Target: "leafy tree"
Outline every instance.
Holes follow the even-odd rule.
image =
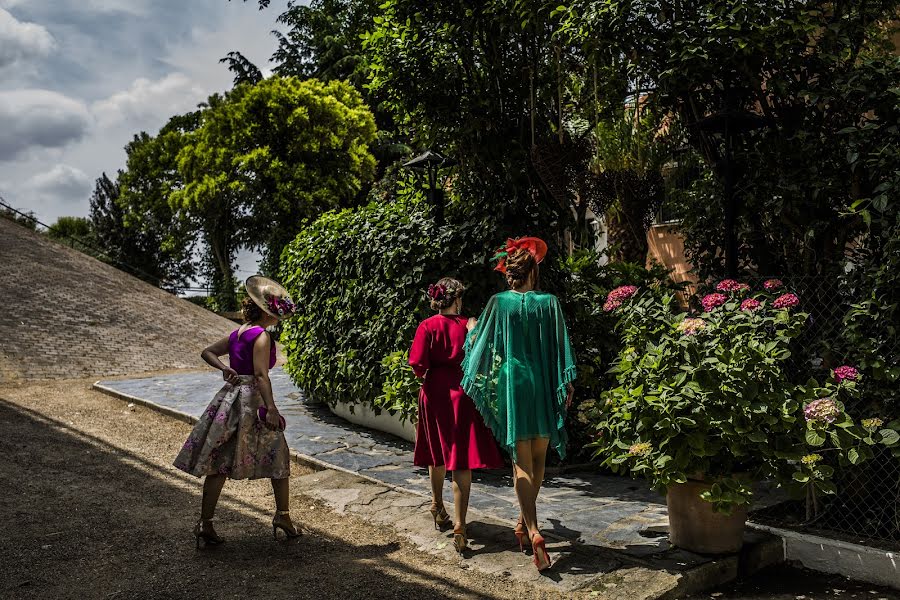
[[[102,254],[96,249],[96,239],[94,233],[92,220],[82,217],[63,216],[58,218],[56,222],[48,228],[47,233],[50,238],[72,247],[95,258],[101,258]]]
[[[379,12],[380,0],[314,0],[308,4],[291,0],[286,11],[278,17],[278,23],[288,28],[286,34],[275,31],[279,44],[272,58],[276,65],[273,71],[277,74],[319,79],[324,81],[345,80],[362,92],[368,77],[366,59],[363,47],[362,35],[371,29]]]
[[[577,0],[556,8],[564,23],[559,35],[580,45],[591,69],[609,80],[649,89],[658,105],[682,123],[688,143],[716,176],[715,181],[706,180],[689,199],[684,226],[689,254],[704,276],[722,271],[723,184],[729,171],[735,175],[744,266],[766,272],[823,273],[839,269],[847,243],[860,233],[861,221],[845,211],[857,194],[839,130],[857,123],[872,107],[853,83],[859,74],[859,58],[883,48],[877,23],[894,16],[900,3],[895,0],[867,2],[797,2],[790,0],[767,2],[709,1],[684,3],[656,0],[596,2]],[[718,135],[727,126],[733,131],[751,129],[744,134]],[[758,124],[744,114],[755,114],[762,129],[741,126]],[[731,161],[726,161],[726,144],[731,146]]]
[[[173,116],[155,137],[141,132],[126,147],[127,158],[126,169],[119,175],[120,195],[117,203],[125,209],[123,220],[128,228],[134,230],[142,241],[143,251],[150,252],[164,277],[175,285],[182,285],[196,274],[196,265],[193,258],[194,248],[197,241],[196,226],[189,215],[171,205],[171,193],[184,185],[177,167],[177,157],[186,140],[185,136],[200,124],[200,112]]]
[[[537,2],[512,3],[496,0],[474,4],[460,1],[424,4],[410,0],[386,0],[375,20],[375,27],[365,35],[365,46],[370,58],[370,92],[393,117],[399,129],[417,145],[439,147],[460,163],[452,185],[455,197],[471,206],[471,214],[499,214],[506,234],[536,233],[556,241],[571,221],[571,208],[584,208],[578,180],[570,178],[570,172],[587,173],[587,161],[576,138],[583,136],[585,127],[567,121],[571,105],[578,102],[580,89],[569,85],[573,48],[555,43],[549,14]]]
[[[171,240],[168,231],[171,221],[159,222],[152,212],[142,213],[139,206],[127,205],[122,201],[120,180],[123,175],[122,171],[115,182],[104,173],[97,181],[90,202],[90,221],[96,246],[104,253],[100,258],[154,285],[169,289],[185,286],[194,273],[190,257],[192,245],[188,240]],[[165,206],[158,206],[157,210],[164,212]]]
[[[599,122],[594,133],[597,147],[594,166],[600,173],[598,185],[601,192],[594,207],[605,216],[611,259],[642,264],[646,263],[648,244],[646,233],[654,213],[663,200],[664,184],[661,173],[664,163],[669,157],[667,144],[661,138],[662,121],[648,105],[632,103],[618,111],[613,117]]]
[[[247,84],[253,85],[260,82],[263,78],[261,70],[240,52],[236,51],[232,51],[219,61],[220,63],[227,64],[229,69],[234,75],[234,85]]]
[[[295,236],[303,221],[331,209],[355,205],[364,184],[373,178],[375,163],[367,147],[375,137],[374,119],[357,92],[345,82],[302,81],[291,77],[271,77],[254,86],[240,85],[223,96],[213,96],[201,116],[201,127],[189,134],[178,156],[179,173],[185,184],[171,194],[173,205],[195,216],[224,280],[231,281],[233,255],[240,246],[258,247],[264,250],[266,271],[275,272],[283,246]]]

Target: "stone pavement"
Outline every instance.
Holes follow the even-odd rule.
[[[719,573],[717,583],[727,580],[718,561],[671,547],[666,539],[667,525],[665,501],[642,482],[590,472],[548,475],[540,496],[538,510],[544,534],[555,539],[550,551],[565,569],[554,569],[557,580],[542,578],[543,583],[562,591],[599,585],[616,587],[629,578],[642,577],[647,598],[661,597],[662,591],[675,591],[684,575],[707,572]],[[287,422],[286,435],[290,448],[318,466],[333,469],[304,476],[311,481],[305,488],[340,512],[364,513],[373,520],[393,523],[419,545],[435,551],[447,550],[447,537],[428,528],[427,497],[431,494],[426,470],[413,466],[412,444],[391,436],[356,426],[332,414],[325,405],[309,402],[279,367],[271,372],[274,395]],[[472,565],[486,571],[519,572],[523,577],[536,577],[536,572],[512,547],[516,542],[509,529],[519,514],[509,472],[474,472],[469,536],[474,539]],[[200,415],[221,385],[221,377],[213,371],[97,382],[97,389],[123,397],[151,403],[188,415]],[[507,552],[503,560],[491,559],[486,546],[494,545]],[[452,504],[451,485],[445,486],[445,502]],[[652,592],[659,585],[660,593]]]

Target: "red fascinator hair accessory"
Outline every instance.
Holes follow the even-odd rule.
[[[506,259],[509,254],[520,249],[525,249],[532,255],[538,264],[542,262],[546,255],[548,250],[547,244],[539,238],[535,237],[523,237],[514,239],[507,239],[505,246],[499,250],[492,259],[499,261],[495,268],[495,270],[506,274]]]

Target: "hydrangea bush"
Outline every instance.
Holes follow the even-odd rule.
[[[676,310],[675,297],[631,288],[612,290],[604,308],[618,316],[624,346],[612,371],[618,383],[586,417],[596,424],[594,454],[615,472],[627,472],[648,478],[658,490],[692,479],[703,479],[712,485],[703,495],[721,513],[751,502],[753,480],[776,479],[798,496],[835,493],[834,469],[851,467],[873,456],[872,447],[881,444],[898,448],[900,421],[885,425],[877,414],[856,424],[846,413],[841,399],[854,396],[860,375],[851,365],[836,368],[826,382],[809,381],[802,385],[790,383],[784,368],[791,340],[801,333],[809,316],[799,309],[800,298],[785,290],[781,280],[769,280],[756,293],[745,284],[727,279],[699,300],[704,312],[690,316]]]

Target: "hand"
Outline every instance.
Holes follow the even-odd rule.
[[[277,409],[274,405],[268,409],[267,408],[265,424],[268,429],[273,430],[279,430],[281,425],[280,420],[280,414]]]
[[[467,322],[467,331],[471,331],[476,327],[477,323],[477,319],[475,318],[470,318]]]
[[[237,385],[240,381],[240,377],[238,373],[233,369],[229,367],[222,368],[223,377],[224,381],[232,385]]]
[[[565,406],[568,411],[570,409],[573,402],[574,396],[574,388],[571,384],[567,384],[567,391],[566,402]]]

